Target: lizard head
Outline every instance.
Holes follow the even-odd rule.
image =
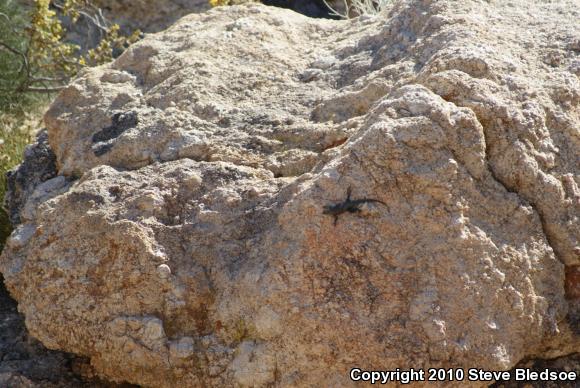
[[[324,206],[323,207],[323,214],[333,214],[334,210],[335,210],[333,205],[326,205]]]

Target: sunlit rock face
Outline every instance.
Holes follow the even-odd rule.
[[[17,212],[20,222],[1,257],[0,268],[32,334],[49,347],[87,356],[101,377],[153,387],[196,386],[350,386],[349,369],[456,367],[506,371],[528,356],[563,355],[579,350],[578,329],[571,313],[578,307],[574,278],[579,261],[579,60],[578,11],[571,0],[551,4],[505,1],[397,1],[380,16],[341,21],[310,19],[290,11],[255,4],[221,8],[185,17],[164,32],[147,36],[111,64],[86,71],[60,94],[45,116],[49,144],[56,157],[57,176],[37,185]]]

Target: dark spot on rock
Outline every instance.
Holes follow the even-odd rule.
[[[111,143],[106,143],[100,144],[93,146],[93,152],[95,156],[99,157],[105,154],[111,150],[113,146],[113,145],[112,141]]]
[[[124,51],[125,48],[118,47],[114,47],[112,51],[112,55],[113,59],[115,59],[119,57]]]
[[[133,111],[122,113],[117,113],[113,115],[112,120],[112,124],[99,132],[93,135],[92,139],[94,143],[99,142],[107,141],[116,138],[122,134],[126,130],[134,127],[138,124],[138,120],[137,113]]]
[[[223,128],[228,127],[231,125],[231,119],[228,117],[223,117],[218,121],[218,125]]]
[[[85,204],[85,203],[89,203],[91,200],[94,204],[98,205],[101,205],[105,203],[105,201],[103,197],[99,195],[91,193],[85,192],[73,192],[69,194],[69,195],[72,201]]]
[[[21,164],[7,173],[6,177],[7,188],[4,205],[9,213],[11,224],[16,225],[20,223],[20,211],[36,187],[42,183],[57,176],[56,157],[49,145],[47,131],[44,129],[38,134],[36,143],[28,146],[24,153],[24,159]]]
[[[118,186],[113,186],[108,189],[109,194],[110,194],[116,198],[116,199],[120,196],[121,192],[121,188]]]
[[[138,119],[137,112],[133,111],[122,113],[117,113],[113,115],[111,125],[94,134],[92,139],[93,143],[102,142],[117,138],[119,136],[128,129],[133,128],[138,125]]]
[[[344,137],[346,138],[339,139],[330,143],[330,144],[324,146],[323,151],[333,148],[337,147],[345,143],[348,139],[348,137]]]
[[[115,139],[128,129],[133,128],[138,125],[138,119],[137,112],[133,111],[122,113],[117,113],[113,115],[111,125],[94,134],[92,138],[93,143],[97,143],[92,148],[95,156],[99,157],[105,154],[111,150],[114,144],[113,140]]]
[[[286,8],[313,18],[320,18],[339,19],[339,17],[333,14],[331,10],[326,6],[323,0],[264,0],[263,4],[277,7]]]
[[[565,266],[565,287],[566,295],[567,299],[572,300],[580,300],[580,265]]]

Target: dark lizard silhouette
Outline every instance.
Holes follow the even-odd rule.
[[[360,206],[365,203],[380,203],[386,206],[386,203],[376,199],[363,198],[354,200],[351,200],[351,187],[349,187],[347,191],[347,196],[346,200],[337,204],[331,205],[325,205],[323,208],[323,214],[332,215],[334,218],[334,225],[336,226],[338,219],[339,215],[345,213],[356,213],[361,211]]]

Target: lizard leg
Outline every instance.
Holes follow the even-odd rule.
[[[334,215],[334,226],[336,226],[338,221],[338,215]]]

